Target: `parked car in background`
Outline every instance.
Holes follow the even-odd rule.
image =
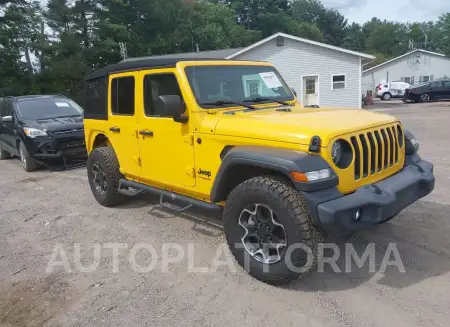
[[[404,95],[405,90],[411,88],[411,85],[405,82],[390,82],[392,83],[379,84],[376,89],[376,97],[381,99],[384,100],[389,100],[392,98],[402,98]]]
[[[403,99],[404,102],[412,101],[413,102],[427,102],[441,100],[450,100],[450,80],[442,80],[436,81],[428,82],[406,90]]]
[[[83,109],[69,98],[58,95],[38,95],[34,96],[5,97],[0,102],[0,160],[8,159],[12,156],[20,157],[23,167],[27,171],[31,171],[37,168],[40,163],[47,163],[61,158],[66,165],[67,159],[73,158],[86,157],[86,151],[84,138],[83,115]]]

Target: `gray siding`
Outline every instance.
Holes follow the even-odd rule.
[[[240,60],[257,60],[268,61],[274,64],[289,85],[297,91],[299,100],[303,99],[303,92],[302,77],[310,75],[319,75],[319,103],[321,107],[339,107],[360,108],[361,102],[360,88],[361,84],[360,57],[321,47],[292,40],[285,38],[283,47],[277,47],[274,39],[269,41],[234,58]],[[332,76],[338,74],[346,74],[346,89],[332,90]]]
[[[418,85],[420,76],[428,76],[433,75],[434,80],[441,78],[445,76],[450,77],[450,58],[442,57],[436,55],[428,54],[418,51],[420,53],[420,57],[416,57],[417,52],[405,57],[401,58],[390,63],[374,69],[363,74],[362,81],[362,86],[363,90],[370,90],[375,88],[380,83],[386,83],[387,73],[389,74],[389,82],[398,81],[403,77],[414,77],[414,84]]]

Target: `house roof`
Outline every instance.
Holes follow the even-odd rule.
[[[227,56],[226,59],[231,59],[242,54],[259,46],[263,44],[280,36],[289,39],[299,42],[301,42],[321,47],[353,55],[363,58],[371,59],[375,59],[375,57],[371,55],[350,50],[323,43],[302,38],[298,37],[292,35],[279,32],[268,37],[247,47],[233,53]]]
[[[447,57],[443,54],[438,53],[425,50],[421,49],[417,49],[412,51],[411,51],[402,55],[387,61],[383,63],[376,66],[370,68],[364,71],[363,70],[363,74],[378,68],[388,64],[405,57],[412,54],[416,52],[421,52],[437,56],[446,58]]]
[[[230,55],[239,51],[244,48],[230,48],[226,49],[206,51],[194,52],[184,53],[180,53],[161,55],[151,56],[147,57],[143,57],[129,58],[122,60],[122,62],[139,60],[146,59],[178,59],[183,58],[183,59],[187,58],[194,59],[223,59]]]

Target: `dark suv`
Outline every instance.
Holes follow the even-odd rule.
[[[19,156],[26,171],[31,171],[37,168],[40,163],[54,162],[57,158],[66,165],[68,159],[79,159],[87,157],[84,138],[83,115],[83,109],[69,98],[59,95],[37,95],[31,96],[7,97],[0,99],[0,160],[7,159],[13,155]]]

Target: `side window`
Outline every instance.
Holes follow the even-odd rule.
[[[444,81],[443,84],[444,82],[444,87],[447,88],[449,88],[450,90],[450,81]]]
[[[429,86],[436,88],[442,87],[442,82],[434,82]]]
[[[11,102],[6,101],[6,105],[5,112],[4,116],[14,116],[14,112],[13,105]]]
[[[88,119],[101,119],[106,120],[108,119],[107,104],[107,78],[102,77],[92,80],[86,81],[85,86],[85,100],[84,117]]]
[[[4,117],[6,112],[6,101],[2,99],[0,99],[0,117]]]
[[[128,77],[124,77],[116,78],[112,79],[111,84],[111,109],[113,114],[118,115],[134,115],[135,109],[135,82],[134,77],[130,76]]]
[[[146,116],[168,117],[167,113],[164,110],[159,104],[158,97],[164,95],[177,95],[182,98],[181,92],[176,78],[174,74],[168,73],[166,74],[156,74],[148,75],[144,76],[144,108]]]

